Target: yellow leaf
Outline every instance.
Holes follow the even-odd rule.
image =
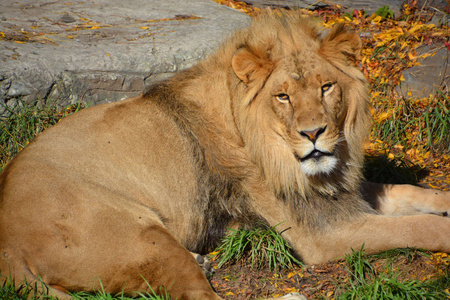
[[[288,275],[288,277],[289,279],[296,275],[296,273],[294,272],[290,272]]]
[[[390,153],[388,155],[389,160],[390,159],[394,159],[395,158],[394,154]]]
[[[144,26],[142,27],[139,28],[141,29],[148,29],[150,27]]]
[[[373,17],[372,23],[373,22],[377,24],[379,24],[381,22],[382,18],[382,17],[378,15],[378,17],[377,15],[374,19]]]
[[[378,91],[374,91],[376,92],[372,92],[372,97],[374,98],[380,95],[382,93]]]
[[[69,35],[68,37],[69,39],[73,39],[73,36]]]
[[[408,44],[405,40],[401,45],[400,51],[401,50],[403,50],[407,45],[408,47]]]
[[[17,43],[24,44],[26,42],[20,41],[14,41]]]
[[[232,296],[235,294],[231,292],[231,291],[229,292],[228,292],[224,295],[227,296]]]
[[[109,57],[110,57],[110,54],[108,53],[105,54]]]
[[[298,292],[298,289],[294,287],[289,288],[283,289],[283,292],[288,293],[294,293]]]
[[[91,29],[99,29],[101,27],[97,26],[92,26]]]
[[[327,291],[327,296],[328,298],[332,296],[334,292],[335,291],[329,291],[328,293]]]
[[[0,38],[6,37],[4,36],[6,35],[2,32],[0,32]]]
[[[408,33],[412,34],[419,30],[420,29],[422,29],[423,25],[419,24],[416,24],[416,25],[409,29],[408,32]]]
[[[376,120],[374,121],[379,122],[383,121],[392,116],[392,112],[385,112],[381,113],[377,118],[376,116]]]

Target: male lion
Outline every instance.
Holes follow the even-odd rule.
[[[370,117],[366,81],[355,65],[361,46],[359,36],[338,26],[325,35],[315,22],[296,13],[285,12],[280,14],[267,13],[260,16],[247,28],[237,32],[213,55],[195,66],[151,87],[147,93],[127,100],[82,110],[41,134],[4,169],[0,176],[0,268],[4,275],[12,274],[16,281],[42,279],[56,295],[65,297],[63,291],[91,291],[100,278],[105,291],[110,293],[139,291],[147,288],[146,280],[155,290],[164,285],[173,297],[185,299],[219,299],[190,252],[205,253],[213,249],[231,224],[253,225],[256,221],[276,226],[305,263],[318,263],[334,259],[362,246],[370,253],[397,247],[417,247],[450,252],[450,217],[450,193],[422,189],[407,185],[362,184],[363,140],[367,134]]]

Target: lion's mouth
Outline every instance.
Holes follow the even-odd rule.
[[[303,157],[301,157],[296,153],[294,153],[295,157],[301,162],[311,159],[319,160],[321,158],[325,156],[332,156],[335,154],[328,152],[323,152],[319,150],[315,149],[307,155]]]

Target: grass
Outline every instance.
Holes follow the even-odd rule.
[[[372,99],[377,110],[388,112],[374,124],[373,133],[373,137],[381,140],[391,145],[400,145],[408,149],[420,147],[425,151],[429,151],[441,153],[450,153],[450,95],[439,91],[425,99],[414,99],[402,98],[395,102],[385,97],[376,97]]]
[[[44,283],[37,283],[31,284],[25,281],[18,286],[17,287],[9,277],[9,280],[4,282],[0,289],[0,299],[29,300],[56,300],[56,297],[39,292],[38,291],[41,286],[42,290],[46,290],[47,288]],[[105,292],[102,284],[100,281],[100,290],[92,294],[84,292],[71,294],[73,300],[79,300],[165,300],[170,300],[171,298],[166,291],[162,291],[159,296],[156,294],[147,282],[149,288],[149,292],[137,292],[136,296],[130,297],[126,296],[123,292],[116,295],[114,295]]]
[[[363,249],[356,251],[352,250],[352,254],[346,256],[347,269],[351,275],[351,280],[346,292],[341,294],[337,299],[378,299],[382,300],[387,299],[393,300],[396,299],[400,300],[407,299],[448,299],[450,296],[445,290],[449,288],[450,282],[449,276],[450,272],[448,271],[437,279],[425,281],[413,280],[400,280],[399,277],[401,273],[393,271],[389,260],[402,254],[408,259],[413,259],[421,250],[407,248],[409,249],[396,249],[388,251],[380,255],[365,257]],[[388,258],[384,272],[379,272],[371,263],[370,259],[378,259],[383,256]]]
[[[51,102],[44,106],[38,106],[36,103],[28,104],[19,99],[14,107],[4,106],[7,117],[0,119],[0,170],[5,166],[8,161],[19,153],[34,137],[47,128],[57,123],[62,118],[81,109],[83,105],[79,104],[72,105],[62,110],[58,110],[55,104]]]
[[[221,244],[217,249],[217,254],[215,258],[219,261],[218,268],[228,263],[235,263],[239,261],[249,261],[252,267],[260,268],[266,266],[271,270],[275,271],[292,267],[295,264],[302,264],[293,256],[291,247],[276,230],[276,226],[272,227],[263,224],[259,224],[259,226],[250,230],[242,229],[229,229],[229,232],[223,240]]]

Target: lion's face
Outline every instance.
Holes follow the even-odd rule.
[[[330,184],[347,182],[347,187],[354,186],[359,175],[363,159],[362,143],[367,133],[367,125],[370,118],[368,106],[366,84],[364,77],[355,65],[361,46],[358,34],[348,32],[342,27],[338,26],[323,36],[317,24],[307,19],[297,16],[288,16],[289,26],[283,21],[271,23],[271,27],[264,28],[260,23],[258,27],[253,28],[246,44],[235,52],[232,61],[233,72],[241,82],[237,84],[241,89],[238,103],[235,107],[240,130],[255,162],[260,166],[264,174],[278,174],[270,178],[275,188],[307,186],[309,181],[324,183],[324,189],[329,189]]]
[[[308,56],[301,51],[284,59],[272,73],[266,84],[264,96],[270,99],[268,106],[273,113],[274,119],[273,130],[284,139],[291,149],[303,172],[307,175],[316,175],[320,173],[330,173],[337,165],[338,159],[337,148],[343,140],[343,123],[345,119],[347,107],[342,97],[339,75],[330,64],[318,55],[310,52]]]

